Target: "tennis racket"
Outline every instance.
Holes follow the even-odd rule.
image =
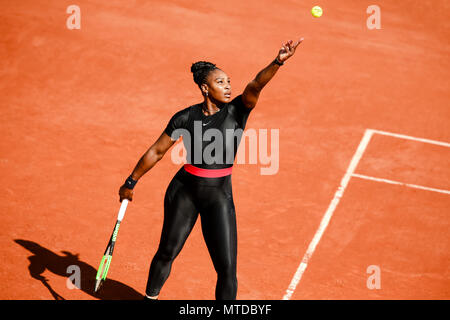
[[[116,242],[117,236],[119,230],[120,224],[125,214],[126,209],[128,204],[128,200],[124,199],[121,204],[116,222],[111,236],[103,256],[98,270],[96,276],[96,281],[95,285],[94,292],[97,292],[102,285],[105,280],[111,263],[114,247]]]

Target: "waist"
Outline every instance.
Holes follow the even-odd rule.
[[[221,169],[205,169],[196,167],[190,164],[185,164],[184,167],[185,171],[193,175],[201,177],[210,178],[217,178],[227,176],[232,174],[232,167]]]

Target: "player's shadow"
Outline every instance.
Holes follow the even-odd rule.
[[[85,292],[94,297],[103,300],[142,300],[144,296],[132,288],[122,283],[112,279],[107,279],[97,293],[94,293],[95,280],[97,271],[94,267],[84,262],[79,260],[78,254],[73,254],[67,251],[61,251],[64,255],[59,255],[44,247],[32,241],[18,239],[13,240],[33,254],[27,258],[31,262],[28,267],[31,277],[42,282],[52,295],[55,300],[64,300],[64,298],[56,292],[50,285],[48,280],[41,274],[46,270],[62,277],[69,278],[74,272],[67,268],[72,265],[80,268],[80,289]]]

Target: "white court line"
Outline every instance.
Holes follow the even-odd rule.
[[[282,300],[289,300],[294,292],[304,273],[307,267],[308,263],[328,224],[352,176],[363,178],[370,178],[362,175],[354,174],[356,168],[374,133],[404,139],[427,143],[446,147],[450,147],[450,143],[427,139],[419,138],[401,134],[392,133],[384,131],[371,129],[366,129],[363,137],[350,163],[344,176],[341,181],[341,183],[321,221],[319,226],[298,268],[297,269],[285,294]],[[370,176],[371,180],[404,185],[410,187],[439,192],[448,193],[449,191],[396,182],[391,180],[374,178]]]
[[[415,137],[401,134],[392,133],[384,131],[371,129],[367,129],[375,133],[382,135],[384,135],[398,138],[410,140],[427,143],[446,147],[450,147],[450,143],[439,141]]]
[[[404,186],[408,187],[413,188],[430,191],[447,194],[450,194],[450,191],[448,190],[439,189],[421,186],[419,185],[404,183],[386,179],[372,177],[364,175],[354,173],[353,175],[352,173],[352,177],[355,177],[363,179],[391,184]]]
[[[303,274],[307,267],[309,261],[315,249],[328,225],[331,218],[348,184],[350,179],[370,141],[374,131],[370,129],[366,129],[363,137],[355,153],[352,158],[344,176],[341,181],[340,185],[323,217],[317,230],[293,278],[282,300],[289,300],[291,297],[301,279]]]

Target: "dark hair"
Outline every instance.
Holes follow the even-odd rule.
[[[191,67],[191,71],[193,74],[194,82],[200,87],[202,84],[206,82],[206,79],[209,73],[210,72],[216,69],[218,69],[215,64],[209,62],[203,61],[199,61],[194,63],[193,63]]]

